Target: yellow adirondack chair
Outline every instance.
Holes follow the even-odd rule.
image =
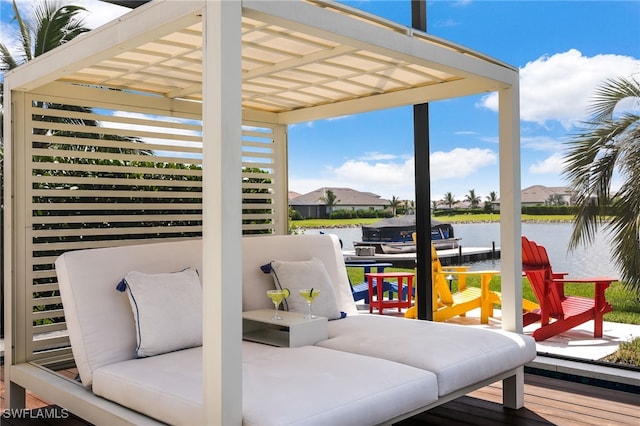
[[[501,293],[490,290],[489,285],[493,276],[500,273],[495,270],[484,270],[470,271],[468,266],[452,267],[443,267],[439,259],[434,244],[431,245],[433,294],[433,321],[443,321],[458,316],[463,316],[469,311],[481,307],[481,323],[486,324],[493,313],[494,304],[501,304]],[[466,278],[470,275],[481,275],[481,287],[466,287]],[[452,275],[457,276],[458,284],[458,291],[452,293],[446,279],[446,275]],[[523,311],[527,312],[539,309],[540,305],[523,298]],[[417,319],[417,308],[414,306],[406,311],[405,317]],[[414,232],[413,237],[415,243],[416,237]]]
[[[463,316],[469,311],[481,307],[481,323],[488,323],[488,318],[493,315],[493,305],[500,303],[499,295],[489,290],[489,284],[493,276],[500,273],[495,270],[469,271],[467,267],[451,267],[443,268],[435,250],[435,246],[432,245],[432,279],[434,288],[432,305],[434,321],[443,321],[458,316]],[[481,275],[481,287],[466,287],[466,279],[467,275]],[[452,293],[445,277],[450,274],[457,276],[458,284],[458,291]],[[417,310],[415,306],[406,311],[405,318],[417,318]]]

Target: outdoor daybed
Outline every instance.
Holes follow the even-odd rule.
[[[490,383],[515,376],[521,367],[535,357],[535,343],[530,337],[508,332],[358,313],[352,297],[338,240],[330,235],[244,237],[243,241],[242,278],[244,311],[274,307],[264,292],[275,287],[272,275],[264,272],[264,265],[274,261],[288,261],[295,266],[316,257],[323,265],[335,295],[336,310],[346,313],[346,317],[328,322],[328,337],[314,345],[291,348],[280,348],[252,342],[242,342],[243,420],[244,424],[371,424],[390,423],[435,406]],[[194,240],[66,252],[56,260],[56,268],[74,357],[85,392],[92,390],[103,409],[111,400],[115,411],[126,407],[162,422],[173,424],[202,424],[204,416],[202,396],[202,353],[198,340],[201,327],[188,325],[191,320],[201,320],[201,305],[188,297],[198,293],[199,285],[193,286],[193,269],[202,270],[202,240]],[[176,311],[184,322],[167,324],[164,318]],[[139,357],[135,354],[144,347],[152,356]],[[320,296],[330,301],[330,289],[324,288]],[[132,271],[148,274],[139,279]],[[193,309],[186,311],[180,309],[190,303]],[[133,293],[135,302],[133,310],[129,298]],[[136,306],[138,310],[137,322],[133,319]],[[224,282],[230,287],[240,282]]]

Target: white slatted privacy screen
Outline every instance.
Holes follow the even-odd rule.
[[[55,258],[65,251],[90,248],[146,243],[166,239],[184,239],[202,236],[202,134],[199,103],[187,102],[170,112],[158,109],[151,115],[134,106],[123,109],[124,102],[107,102],[104,98],[142,97],[113,91],[102,97],[90,96],[71,104],[45,91],[42,95],[26,94],[23,107],[31,111],[25,116],[32,118],[24,125],[25,147],[16,153],[16,166],[23,164],[31,169],[29,182],[16,182],[25,189],[16,193],[24,195],[25,223],[24,247],[32,267],[24,269],[32,272],[23,278],[27,283],[26,298],[31,299],[32,310],[23,312],[32,329],[26,330],[27,358],[31,360],[51,360],[68,358],[68,341],[54,267]],[[287,185],[275,172],[275,164],[283,158],[284,131],[268,124],[251,122],[243,126],[243,218],[243,234],[276,233],[287,218],[286,201],[274,199],[274,193],[286,194],[286,189],[275,191],[273,185]],[[168,101],[174,107],[182,102]],[[274,138],[277,132],[280,136],[279,144]],[[97,92],[86,88],[78,91]],[[152,98],[137,103],[153,102]]]

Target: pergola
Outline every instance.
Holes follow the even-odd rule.
[[[500,171],[503,329],[514,331],[522,330],[521,307],[519,95],[518,69],[497,60],[427,34],[330,1],[153,1],[5,75],[5,158],[5,270],[6,376],[9,407],[24,404],[24,388],[73,410],[75,393],[56,390],[56,378],[38,366],[68,361],[70,356],[53,264],[56,256],[67,250],[148,242],[166,238],[181,239],[202,235],[204,246],[204,396],[209,424],[240,424],[242,415],[241,362],[241,285],[235,285],[242,264],[241,237],[254,233],[287,234],[287,128],[289,124],[496,91],[499,95],[499,167]],[[523,372],[504,389],[513,406],[522,406]]]

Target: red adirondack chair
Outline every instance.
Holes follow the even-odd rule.
[[[540,305],[540,315],[541,327],[533,332],[533,336],[536,341],[541,341],[571,329],[590,320],[594,320],[594,338],[602,337],[603,329],[603,315],[613,310],[612,306],[605,300],[605,291],[611,283],[618,280],[614,278],[566,278],[567,273],[554,273],[545,248],[522,236],[522,249],[523,269]],[[575,296],[565,296],[564,291],[564,283],[595,283],[594,299]]]

